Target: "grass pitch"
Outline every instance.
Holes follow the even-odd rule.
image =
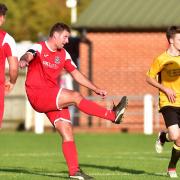
[[[77,145],[80,165],[83,170],[90,175],[95,177],[96,180],[155,180],[168,179],[166,175],[166,170],[169,160],[172,143],[166,144],[163,154],[158,155],[154,150],[154,143],[157,135],[148,136],[137,134],[76,134],[75,137]],[[0,132],[0,179],[5,180],[62,180],[68,179],[68,174],[67,169],[61,150],[61,141],[57,133],[46,133],[42,135],[36,135],[33,133]],[[176,172],[180,171],[179,166]]]

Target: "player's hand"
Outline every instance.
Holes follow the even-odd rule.
[[[20,60],[19,62],[19,66],[20,68],[24,68],[28,66],[30,64],[25,60]]]
[[[94,92],[99,95],[103,98],[105,98],[107,96],[107,92],[105,90],[97,89],[99,88],[95,89],[95,91]]]
[[[171,103],[175,103],[176,101],[176,93],[174,92],[175,91],[170,88],[164,88],[164,92],[168,98],[168,99]]]
[[[6,81],[5,84],[5,95],[9,94],[12,90],[14,86],[15,85],[10,82],[10,81]]]

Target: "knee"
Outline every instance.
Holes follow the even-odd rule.
[[[56,126],[56,129],[62,138],[63,143],[65,141],[74,141],[73,132],[72,131],[72,127],[70,126],[65,126],[61,127],[63,126],[59,127],[61,126]]]
[[[81,100],[83,97],[79,92],[75,91],[72,93],[72,96],[76,105],[78,105]]]
[[[180,140],[180,134],[178,133],[172,133],[174,134],[169,134],[169,139],[172,141],[178,141],[179,140],[180,142],[179,138]]]

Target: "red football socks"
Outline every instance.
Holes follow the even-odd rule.
[[[62,146],[62,150],[67,164],[69,171],[69,175],[73,175],[79,170],[78,157],[76,149],[76,145],[75,145],[74,141],[65,141],[67,142],[63,142]]]
[[[79,104],[78,107],[80,110],[90,115],[97,116],[101,118],[102,118],[113,121],[115,120],[115,115],[114,111],[110,110],[107,109],[99,105],[92,101],[86,99],[82,99]]]

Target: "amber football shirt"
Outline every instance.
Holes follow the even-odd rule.
[[[176,94],[176,102],[174,103],[169,102],[169,101],[166,95],[161,91],[160,90],[159,97],[160,95],[160,100],[159,104],[160,108],[164,107],[165,106],[173,106],[180,107],[180,56],[172,56],[170,55],[166,52],[165,52],[159,56],[155,59],[148,72],[147,73],[148,76],[152,78],[156,78],[158,77],[159,82],[164,86],[170,88],[174,90]]]

